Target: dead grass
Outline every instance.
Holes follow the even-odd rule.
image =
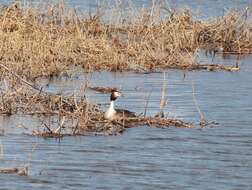
[[[251,11],[247,8],[243,11],[239,12],[232,10],[228,12],[222,17],[217,18],[211,21],[203,22],[203,27],[200,32],[198,40],[201,46],[207,48],[211,47],[218,48],[223,48],[223,53],[234,53],[243,54],[252,53],[252,18]]]
[[[251,16],[247,9],[242,13],[231,11],[224,16],[211,21],[195,21],[190,11],[170,12],[164,17],[154,13],[153,9],[157,9],[161,7],[153,7],[151,11],[143,10],[132,20],[116,19],[118,22],[104,21],[99,11],[93,15],[85,16],[77,14],[74,10],[65,9],[64,4],[48,5],[47,9],[42,11],[31,7],[22,8],[17,2],[6,7],[0,7],[0,78],[2,83],[0,93],[0,113],[10,115],[19,113],[45,117],[48,122],[43,122],[38,130],[29,131],[29,134],[45,137],[61,137],[65,135],[82,135],[87,133],[104,134],[118,134],[123,132],[125,128],[145,125],[159,127],[167,127],[171,126],[182,127],[192,127],[192,124],[178,120],[163,118],[162,110],[167,102],[162,92],[159,117],[145,117],[127,118],[113,122],[104,120],[103,111],[96,105],[88,103],[85,98],[67,97],[46,93],[38,87],[34,87],[30,81],[42,76],[55,76],[65,73],[77,67],[89,72],[95,70],[152,72],[170,68],[192,70],[202,69],[212,71],[220,70],[239,71],[239,66],[231,67],[215,64],[198,65],[195,58],[200,48],[213,49],[223,48],[223,53],[252,53]],[[108,92],[112,88],[90,88],[95,91]],[[53,123],[48,120],[52,119],[58,121]]]
[[[165,118],[146,117],[128,118],[123,118],[117,121],[109,121],[104,119],[104,113],[98,106],[90,104],[84,99],[72,97],[64,97],[56,95],[31,91],[24,87],[4,92],[1,93],[0,109],[0,113],[9,115],[16,114],[32,115],[33,116],[42,117],[43,123],[39,126],[38,130],[27,131],[27,134],[30,134],[43,137],[55,137],[59,138],[68,135],[81,135],[90,133],[95,134],[103,134],[114,135],[122,133],[126,128],[135,127],[146,125],[154,127],[168,127],[172,126],[179,127],[192,127],[192,124],[178,120]],[[27,130],[29,127],[25,127]]]
[[[45,92],[41,88],[32,86],[31,83],[21,79],[21,77],[15,74],[12,81],[6,81],[7,85],[5,88],[0,91],[0,114],[5,114],[10,115],[15,114],[19,114],[35,116],[42,119],[42,122],[38,129],[29,129],[29,126],[23,126],[27,134],[44,137],[49,137],[60,138],[67,135],[84,135],[92,133],[92,134],[113,135],[121,134],[126,128],[135,127],[146,125],[152,127],[168,127],[172,126],[179,127],[192,127],[192,124],[184,122],[180,120],[175,119],[152,117],[144,117],[140,116],[135,118],[122,118],[116,121],[109,121],[104,118],[104,112],[96,105],[88,103],[84,97],[77,97],[74,95],[70,97],[65,97]]]
[[[86,16],[79,15],[73,10],[65,9],[64,4],[48,5],[47,10],[41,11],[34,8],[22,8],[17,2],[6,7],[2,7],[0,11],[0,59],[1,63],[6,65],[18,74],[31,79],[42,76],[49,76],[62,74],[77,66],[81,67],[86,71],[102,70],[117,71],[123,71],[127,70],[138,71],[156,71],[162,69],[176,68],[177,69],[205,69],[209,65],[199,66],[195,60],[195,55],[199,48],[203,47],[207,48],[212,47],[223,47],[225,52],[248,53],[252,52],[251,18],[241,13],[231,11],[224,16],[213,21],[195,21],[189,11],[167,13],[167,16],[163,18],[151,11],[141,11],[134,21],[127,22],[123,18],[121,22],[104,22],[99,11],[93,15]],[[1,68],[1,77],[6,76]],[[218,68],[226,70],[224,66]],[[246,15],[250,14],[246,9]],[[159,20],[157,23],[152,20]]]

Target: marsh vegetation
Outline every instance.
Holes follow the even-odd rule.
[[[227,12],[224,16],[211,20],[202,21],[194,19],[193,13],[187,10],[181,11],[174,11],[168,10],[161,16],[160,12],[166,10],[162,7],[154,7],[150,10],[146,9],[139,12],[135,18],[127,20],[127,16],[122,17],[119,10],[116,18],[117,22],[110,21],[103,18],[102,12],[102,8],[97,8],[97,12],[85,15],[69,8],[66,8],[64,4],[48,5],[46,9],[41,10],[33,7],[22,7],[17,3],[7,6],[1,7],[0,16],[0,61],[18,74],[30,79],[45,76],[59,75],[67,72],[75,67],[79,67],[88,72],[97,70],[120,71],[134,71],[141,72],[158,71],[164,69],[185,69],[232,70],[233,67],[224,67],[226,66],[211,63],[204,65],[197,63],[196,56],[197,58],[199,48],[203,48],[222,53],[232,53],[243,54],[252,52],[251,36],[251,15],[248,9],[240,12],[234,11]],[[6,76],[1,68],[1,79]]]
[[[207,64],[201,64],[197,62],[198,51],[203,48],[216,53],[228,53],[247,54],[252,52],[251,16],[248,8],[241,12],[230,11],[221,17],[211,20],[201,21],[194,18],[193,13],[188,10],[178,11],[173,11],[160,6],[153,7],[149,10],[141,10],[134,19],[130,19],[118,13],[116,18],[117,22],[104,19],[102,13],[102,7],[98,7],[96,12],[85,15],[73,9],[68,8],[62,3],[47,6],[46,9],[38,9],[34,7],[23,7],[18,3],[14,3],[8,6],[1,7],[0,16],[0,68],[2,84],[0,108],[1,114],[15,114],[20,113],[58,118],[56,126],[45,124],[41,127],[47,132],[34,131],[31,133],[40,136],[61,136],[68,125],[66,134],[76,135],[85,132],[106,132],[110,134],[121,133],[126,127],[143,125],[156,126],[168,126],[191,127],[193,125],[182,121],[165,118],[140,116],[136,119],[132,118],[116,122],[104,121],[103,112],[99,107],[88,102],[85,98],[85,92],[89,87],[84,85],[82,98],[60,96],[44,92],[42,88],[37,87],[31,82],[40,77],[48,77],[59,76],[80,67],[85,73],[99,70],[117,71],[152,72],[167,69],[200,70],[202,69],[212,71],[220,70],[239,71],[239,62],[234,66],[229,66],[211,63]],[[167,13],[161,15],[161,11]]]

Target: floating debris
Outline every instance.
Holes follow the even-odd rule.
[[[15,168],[0,168],[0,175],[1,173],[4,174],[16,174],[20,176],[28,176],[28,167],[17,168],[13,167]]]

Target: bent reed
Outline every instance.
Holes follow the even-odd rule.
[[[0,8],[0,62],[12,69],[18,74],[30,79],[45,76],[59,75],[77,66],[81,67],[86,71],[102,70],[117,71],[156,71],[160,69],[208,69],[208,65],[201,65],[197,63],[196,58],[197,53],[200,48],[223,48],[224,53],[251,53],[252,49],[251,18],[247,9],[242,13],[231,11],[223,16],[211,21],[200,21],[194,20],[192,14],[187,10],[180,12],[167,12],[166,16],[161,16],[157,14],[153,14],[153,11],[144,10],[140,11],[139,15],[132,21],[126,17],[116,22],[104,21],[99,9],[92,15],[84,16],[74,10],[67,9],[63,3],[52,5],[48,5],[47,9],[43,11],[32,7],[22,7],[17,2]],[[228,68],[217,65],[216,69],[227,70],[233,70]],[[5,75],[0,67],[1,77]]]

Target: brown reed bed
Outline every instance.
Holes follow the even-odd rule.
[[[60,138],[64,136],[81,135],[91,134],[114,135],[120,134],[127,128],[142,126],[146,125],[152,127],[184,127],[189,128],[193,126],[192,124],[176,119],[153,117],[146,117],[140,116],[136,118],[124,118],[114,121],[104,120],[104,113],[98,106],[90,104],[84,99],[72,97],[67,97],[36,91],[31,92],[31,90],[27,91],[24,87],[0,93],[1,98],[0,103],[0,114],[5,114],[10,115],[15,114],[19,114],[35,116],[39,118],[42,118],[43,122],[36,130],[32,129],[30,131],[29,127],[24,127],[26,131],[25,133],[42,137],[49,137]]]
[[[189,128],[194,126],[190,123],[184,122],[180,120],[167,118],[139,116],[135,118],[121,118],[117,120],[109,121],[104,118],[104,113],[99,106],[89,103],[84,97],[86,96],[76,97],[75,95],[67,97],[46,92],[42,89],[34,86],[29,82],[23,79],[17,74],[13,73],[12,81],[10,80],[5,80],[5,87],[2,86],[0,93],[0,114],[10,115],[17,114],[36,116],[37,118],[41,118],[42,122],[40,126],[36,129],[30,129],[29,126],[22,126],[25,130],[26,134],[48,138],[48,137],[59,138],[66,136],[94,134],[97,135],[101,134],[104,135],[115,135],[120,134],[127,128],[142,126],[159,127],[182,127]]]
[[[118,22],[103,21],[102,16],[98,10],[95,15],[84,16],[77,13],[76,11],[65,8],[65,4],[48,5],[47,10],[39,10],[32,7],[23,8],[17,3],[13,4],[0,8],[0,62],[13,70],[18,74],[30,79],[32,79],[42,76],[52,76],[66,73],[77,66],[83,68],[84,71],[104,70],[115,71],[121,71],[132,70],[130,71],[148,72],[157,71],[163,69],[187,69],[192,70],[214,68],[213,70],[233,70],[222,65],[204,65],[198,64],[195,58],[199,48],[223,48],[225,53],[233,52],[238,53],[251,53],[252,48],[251,39],[251,18],[247,9],[244,14],[233,11],[229,12],[224,16],[212,21],[198,21],[194,20],[192,15],[189,11],[177,12],[170,12],[164,17],[147,10],[141,11],[132,22],[122,19]],[[0,67],[0,72],[2,79],[6,73]]]
[[[198,40],[201,47],[210,48],[222,48],[223,53],[234,54],[252,54],[252,18],[251,11],[247,7],[243,11],[239,12],[232,10],[226,13],[223,17],[219,17],[211,21],[202,22],[202,28],[199,33]]]

